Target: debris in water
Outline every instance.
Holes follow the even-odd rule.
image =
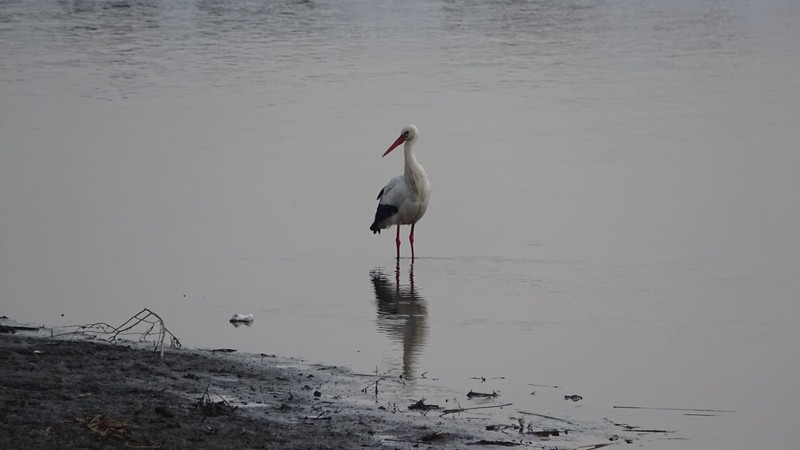
[[[490,394],[486,393],[476,392],[470,390],[467,395],[468,398],[478,397],[479,398],[492,398],[497,397],[500,395],[494,391]]]
[[[445,409],[440,416],[444,416],[448,414],[459,413],[470,410],[480,409],[495,408],[501,408],[512,405],[512,403],[506,403],[504,404],[492,405],[472,407],[465,408]]]
[[[579,395],[573,395],[575,394],[571,395],[565,395],[564,398],[566,400],[570,400],[574,402],[577,402],[583,399],[583,397]]]
[[[614,405],[613,408],[618,409],[628,409],[651,410],[676,411],[701,412],[733,413],[737,411],[732,410],[716,409],[704,409],[684,408],[662,407],[656,407],[634,406],[626,406]]]
[[[578,425],[574,423],[564,419],[559,418],[552,416],[535,413],[524,411],[518,411],[519,413],[529,415],[540,417],[544,418],[563,422],[567,423],[571,425]]]
[[[241,325],[249,326],[253,324],[254,318],[253,314],[234,314],[230,320],[230,322],[233,326],[237,327]]]
[[[480,377],[471,377],[471,379],[475,380],[479,380],[482,382],[480,383],[485,383],[487,381],[487,378],[482,376]],[[488,378],[489,379],[493,380],[498,379],[505,379],[504,375],[499,377],[494,377]]]

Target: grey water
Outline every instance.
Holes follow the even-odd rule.
[[[800,3],[792,0],[603,0],[329,0],[0,0],[0,315],[52,325],[120,323],[146,306],[159,314],[184,345],[281,354],[405,379],[409,404],[439,388],[467,407],[466,391],[498,391],[513,407],[481,413],[503,424],[523,410],[572,420],[596,434],[566,438],[567,443],[597,442],[617,430],[609,421],[674,432],[637,436],[640,446],[670,449],[791,448],[796,445],[800,327],[800,146]],[[416,229],[416,260],[394,260],[394,233],[373,236],[368,229],[382,184],[403,171],[400,154],[379,157],[409,122],[421,129],[417,153],[434,186],[430,207]],[[234,313],[255,314],[253,326],[233,328],[227,321]],[[403,255],[408,255],[407,229],[402,229]],[[580,403],[563,400],[571,393],[584,396]]]

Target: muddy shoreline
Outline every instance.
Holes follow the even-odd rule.
[[[131,327],[116,327],[111,335],[102,325],[72,327],[73,331],[23,325],[0,316],[0,449],[126,448],[193,449],[333,449],[370,448],[404,449],[433,447],[438,449],[487,448],[598,449],[609,445],[632,444],[641,447],[647,442],[684,439],[671,429],[633,426],[600,417],[583,422],[514,408],[511,400],[500,400],[495,393],[464,392],[464,398],[433,390],[431,400],[411,398],[404,377],[355,373],[343,367],[313,364],[298,359],[266,354],[248,354],[226,349],[190,349],[166,345],[163,350],[150,339],[146,342],[119,339],[117,331]],[[565,395],[564,402],[583,401],[580,395]],[[152,337],[152,327],[132,335]],[[732,411],[700,410],[714,416]],[[502,414],[484,414],[487,407]]]
[[[0,448],[76,448],[99,449],[129,447],[176,449],[187,448],[279,448],[284,449],[409,448],[431,444],[425,438],[432,438],[437,448],[456,448],[493,438],[482,424],[453,416],[442,417],[408,410],[407,400],[400,397],[396,386],[402,381],[382,379],[378,397],[368,388],[376,379],[336,367],[308,364],[298,360],[267,355],[247,355],[206,350],[168,349],[164,356],[129,342],[108,343],[97,340],[52,338],[28,330],[0,334]]]

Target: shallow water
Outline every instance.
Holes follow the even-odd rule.
[[[791,448],[798,372],[800,229],[798,127],[800,108],[799,5],[792,1],[559,2],[465,1],[63,1],[0,1],[0,281],[1,315],[50,324],[122,322],[145,306],[159,313],[184,344],[283,354],[406,377],[410,401],[437,387],[461,396],[470,389],[501,392],[500,400],[514,402],[513,411],[484,411],[502,423],[522,410],[572,419],[605,433],[611,429],[605,419],[676,432],[647,438],[646,448]],[[380,187],[403,169],[399,155],[379,157],[405,124],[414,122],[422,131],[417,154],[433,182],[431,206],[416,230],[417,260],[395,263],[392,232],[373,237],[368,229]],[[612,406],[734,410],[703,417],[688,411],[616,409]],[[254,313],[254,326],[234,328],[226,320],[235,313]],[[566,403],[566,394],[581,394],[585,400]]]

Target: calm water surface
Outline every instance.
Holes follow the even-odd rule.
[[[467,390],[497,391],[515,407],[484,412],[503,424],[522,410],[566,418],[591,431],[560,443],[567,446],[602,440],[615,430],[608,420],[676,432],[636,438],[643,447],[673,449],[790,448],[795,446],[800,305],[799,129],[800,105],[800,3],[790,0],[748,1],[326,1],[136,1],[0,0],[0,315],[57,325],[123,321],[146,305],[160,314],[186,345],[283,354],[405,377],[409,402],[424,396],[435,402],[457,397],[467,407]],[[402,157],[379,157],[408,122],[421,128],[418,155],[434,184],[430,210],[417,228],[417,260],[395,263],[392,232],[373,237],[368,229],[379,188],[402,170]],[[621,409],[614,405],[729,410],[733,413]],[[226,321],[233,313],[254,313],[254,326],[233,328]],[[565,402],[566,394],[582,394],[582,402]]]

